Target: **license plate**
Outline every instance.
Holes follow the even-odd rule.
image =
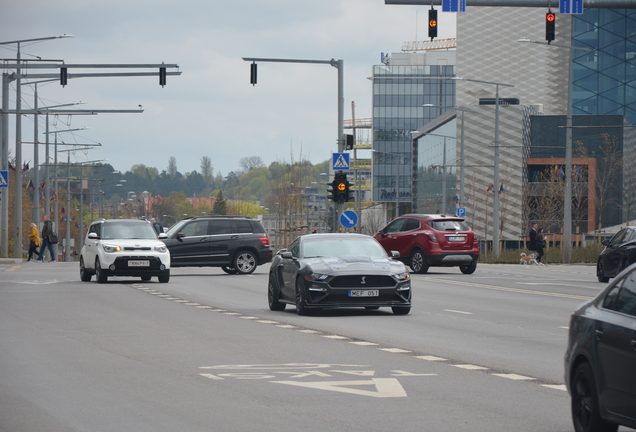
[[[128,263],[128,267],[149,267],[150,265],[150,261],[148,260],[129,260]]]
[[[350,297],[374,297],[379,296],[379,290],[349,290],[348,295]]]
[[[452,237],[448,237],[448,241],[451,242],[461,242],[465,240],[465,237],[461,236],[450,236]]]

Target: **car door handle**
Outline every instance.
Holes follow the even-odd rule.
[[[203,238],[199,241],[202,242],[207,242],[208,240],[207,236],[206,238]]]
[[[396,237],[391,237],[391,239],[395,240],[398,238]]]
[[[604,333],[602,330],[596,330],[595,332],[596,338],[597,340],[601,340],[602,337]]]
[[[233,236],[232,235],[231,239],[237,239],[240,237],[237,235]]]

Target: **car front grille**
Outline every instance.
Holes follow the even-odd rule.
[[[124,250],[128,251],[139,250],[151,250],[151,247],[124,247]]]
[[[338,276],[333,278],[329,283],[330,286],[336,288],[377,288],[381,287],[388,288],[396,287],[396,282],[392,277],[384,275],[347,275],[345,276]]]

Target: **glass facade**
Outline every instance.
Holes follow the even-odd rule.
[[[441,115],[446,109],[441,107],[453,107],[455,103],[455,82],[451,78],[455,76],[455,67],[450,65],[381,65],[373,67],[373,146],[374,150],[373,165],[374,175],[373,200],[379,202],[400,202],[400,213],[409,212],[414,195],[413,184],[413,167],[414,163],[411,133]]]
[[[581,115],[623,115],[632,124],[636,124],[636,10],[592,9],[586,9],[584,14],[572,16],[572,46],[594,49],[593,52],[583,54],[581,51],[574,51],[573,74],[573,113]]]

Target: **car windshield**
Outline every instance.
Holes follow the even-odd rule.
[[[153,227],[148,223],[112,223],[102,225],[102,232],[101,239],[157,239],[157,235]]]
[[[352,256],[350,255],[364,256],[375,259],[387,258],[387,254],[379,243],[371,238],[359,237],[361,238],[317,238],[309,240],[305,240],[302,244],[302,255],[304,258],[327,257]]]
[[[188,221],[189,220],[183,220],[178,222],[169,229],[166,233],[168,237],[172,237],[174,234],[178,233],[181,229]]]

